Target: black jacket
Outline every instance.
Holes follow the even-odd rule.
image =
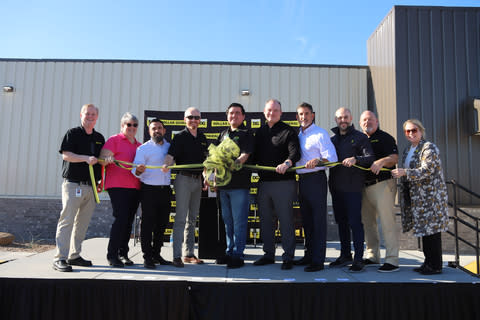
[[[368,169],[375,159],[374,153],[367,135],[355,129],[353,125],[348,128],[346,135],[340,135],[338,127],[330,129],[336,134],[331,137],[332,142],[335,146],[339,162],[342,162],[345,158],[354,157],[356,158],[356,165],[357,165]],[[355,167],[346,167],[340,164],[334,167],[330,168],[329,185],[331,191],[348,192],[361,192],[364,186],[365,175],[366,171],[360,169]]]

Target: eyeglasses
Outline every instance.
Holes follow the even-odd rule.
[[[200,120],[201,117],[199,116],[187,115],[189,116],[186,116],[187,119],[191,120],[195,119],[193,120]]]
[[[132,123],[134,124],[130,123],[126,123],[127,127],[131,127],[132,126],[136,128],[138,127],[138,123]]]
[[[412,128],[414,129],[407,129],[405,130],[405,134],[409,134],[412,133],[414,134],[418,132],[418,129],[416,128]]]

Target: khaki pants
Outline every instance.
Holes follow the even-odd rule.
[[[396,191],[395,179],[388,179],[367,187],[363,190],[362,199],[362,222],[364,226],[366,249],[366,259],[379,263],[380,261],[380,240],[377,222],[378,217],[380,220],[381,226],[386,250],[386,254],[384,262],[397,266],[399,262],[398,254],[399,256],[398,232],[395,219],[395,215],[393,210]]]
[[[81,245],[85,237],[95,206],[94,194],[91,186],[70,182],[64,180],[62,187],[62,209],[57,226],[56,237],[56,242],[57,248],[54,261],[70,259],[77,259],[80,255],[81,249]],[[81,188],[81,196],[77,197],[76,192],[77,188]]]
[[[194,256],[195,234],[195,230],[196,220],[199,214],[201,200],[202,184],[201,178],[196,178],[185,176],[181,174],[177,174],[174,182],[176,202],[176,211],[173,229],[173,258],[181,258],[182,254],[182,246],[185,241],[184,256]]]

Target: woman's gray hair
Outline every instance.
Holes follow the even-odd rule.
[[[121,119],[121,126],[126,123],[132,120],[133,122],[138,123],[138,118],[136,116],[129,112],[125,112],[127,113],[124,113]]]

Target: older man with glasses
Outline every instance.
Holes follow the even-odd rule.
[[[195,231],[195,224],[199,213],[202,188],[202,174],[201,170],[196,171],[188,170],[181,170],[177,172],[174,184],[176,199],[176,212],[173,230],[173,265],[176,267],[184,267],[184,262],[189,263],[200,264],[204,262],[194,255]],[[174,136],[164,162],[163,171],[168,172],[167,166],[173,165],[174,161],[177,165],[194,164],[203,163],[208,153],[206,136],[198,130],[201,118],[200,112],[197,108],[191,107],[184,112],[184,120],[187,127]],[[184,258],[182,262],[182,246],[185,242]]]

